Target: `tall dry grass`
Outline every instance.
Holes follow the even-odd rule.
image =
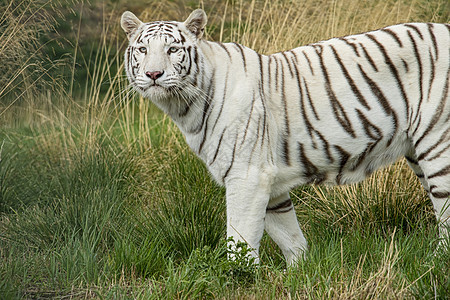
[[[362,184],[335,188],[314,186],[299,188],[292,193],[300,223],[311,245],[308,261],[291,270],[286,270],[279,250],[265,236],[261,251],[263,267],[255,269],[229,264],[220,240],[225,227],[223,191],[212,183],[204,167],[189,150],[175,125],[148,101],[130,91],[123,70],[121,49],[125,46],[126,38],[117,24],[122,10],[131,9],[145,21],[162,19],[183,20],[197,6],[204,7],[209,17],[207,39],[239,42],[264,53],[272,53],[334,36],[360,32],[399,22],[414,21],[449,22],[445,0],[423,1],[388,1],[324,0],[287,1],[251,0],[205,1],[188,5],[184,0],[134,2],[118,0],[115,10],[104,15],[93,55],[85,58],[85,65],[74,65],[74,58],[68,62],[73,75],[80,67],[87,71],[87,84],[76,92],[75,74],[51,87],[41,82],[43,77],[28,74],[28,57],[36,58],[47,73],[53,75],[45,65],[46,59],[31,55],[42,46],[38,41],[10,67],[3,95],[0,114],[0,256],[4,259],[0,265],[0,294],[37,298],[46,296],[69,297],[98,296],[108,298],[217,298],[380,299],[427,298],[448,294],[448,260],[433,257],[431,248],[436,240],[431,206],[414,175],[403,161],[375,174]],[[18,40],[13,34],[26,33],[21,17],[14,22],[0,24],[14,24],[0,36]],[[12,0],[8,3],[22,3],[27,15],[32,6],[42,2]],[[5,8],[4,16],[15,17],[12,4]],[[17,97],[9,98],[17,83]],[[51,30],[51,25],[47,25],[38,30]],[[79,40],[72,44],[80,48]],[[75,35],[83,38],[83,31]]]
[[[207,38],[224,42],[238,42],[264,54],[268,54],[289,49],[310,43],[329,38],[368,31],[399,23],[410,22],[449,22],[450,6],[446,0],[428,1],[417,0],[409,1],[388,0],[384,1],[376,0],[372,1],[344,0],[318,0],[290,1],[278,0],[272,1],[242,0],[228,1],[200,1],[198,5],[206,11],[208,18]],[[182,20],[187,17],[193,7],[186,6],[184,1],[174,1],[168,2],[152,1],[140,11],[135,12],[145,21],[160,20]]]
[[[14,120],[28,114],[28,118],[34,113],[30,110],[33,106],[35,99],[40,96],[44,90],[52,91],[64,89],[64,82],[55,70],[62,65],[63,61],[52,61],[48,59],[44,52],[46,45],[41,43],[41,38],[44,33],[54,31],[56,23],[55,15],[57,10],[57,1],[46,0],[42,1],[10,0],[0,2],[0,118],[0,125],[5,126],[9,125],[7,121],[14,123]],[[24,109],[25,113],[17,114]]]

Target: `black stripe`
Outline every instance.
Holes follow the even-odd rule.
[[[314,74],[314,70],[313,70],[311,62],[308,56],[307,56],[306,52],[302,51],[302,53],[307,61],[308,63],[309,68],[312,74],[313,76]]]
[[[290,73],[291,77],[295,77],[294,76],[289,60],[286,55],[285,52],[281,52],[281,54],[284,58],[288,66]]]
[[[404,66],[406,74],[407,73],[409,72],[409,67],[407,62],[402,58],[401,60]]]
[[[225,50],[231,62],[232,58],[232,57],[229,51],[226,46],[222,43],[221,42],[217,42],[218,45]]]
[[[310,98],[309,93],[305,79],[302,77],[300,80],[300,75],[296,65],[294,65],[299,87],[300,109],[301,113],[313,146],[316,150],[318,147],[313,136],[317,135],[321,141],[326,151],[327,157],[330,161],[333,161],[329,149],[328,143],[321,133],[314,128],[309,120],[306,111],[306,109],[303,98],[308,98],[309,102],[311,106],[316,119],[319,119]],[[301,88],[301,81],[302,81],[306,88],[305,90]],[[306,95],[303,94],[306,92]]]
[[[249,115],[246,126],[244,131],[244,135],[242,139],[240,147],[241,146],[242,146],[245,141],[249,126],[252,119],[252,116],[255,102],[256,100],[255,93],[253,90],[253,94],[251,107]]]
[[[181,40],[180,40],[183,45],[186,41],[186,39],[183,33],[179,30],[179,33]]]
[[[450,142],[449,144],[433,156],[428,159],[428,161],[430,161],[440,157],[441,154],[450,149]]]
[[[391,72],[395,78],[397,83],[397,85],[400,90],[403,100],[405,103],[405,119],[408,119],[409,101],[404,89],[404,88],[397,70],[395,66],[392,62],[388,55],[386,50],[382,44],[375,38],[375,36],[368,34],[367,36],[377,45],[383,55],[385,59],[385,63],[388,65]]]
[[[329,162],[332,163],[334,162],[334,159],[331,154],[330,147],[329,143],[328,142],[325,138],[319,131],[315,130],[313,132],[314,136],[315,135],[319,138],[322,144],[323,149],[325,150],[325,153]]]
[[[444,110],[443,109],[445,105],[447,99],[449,87],[449,80],[450,68],[447,72],[446,83],[445,87],[443,91],[443,95],[441,100],[437,108],[436,109],[436,113],[434,114],[432,119],[425,131],[420,138],[416,141],[414,146],[417,147],[425,137],[431,130],[436,124],[441,116]]]
[[[418,122],[415,129],[414,130],[412,134],[412,136],[416,135],[416,134],[419,129],[420,127],[421,129],[421,119],[422,121],[421,115],[419,115],[418,120]]]
[[[439,140],[425,151],[418,156],[418,160],[420,161],[424,159],[435,149],[439,146],[443,144],[444,142],[449,140],[449,138],[448,136],[450,132],[450,126],[441,136]],[[435,154],[434,158],[436,158],[444,151],[440,151],[442,152],[436,156]],[[429,160],[431,160],[430,158]]]
[[[284,77],[282,76],[281,79],[282,80],[281,87],[281,100],[283,104],[285,119],[285,124],[286,132],[289,136],[290,132],[289,125],[289,116],[286,98],[285,83]],[[282,67],[282,75],[284,74],[283,68],[283,64]]]
[[[358,117],[362,124],[367,136],[374,140],[378,141],[378,140],[382,139],[383,135],[381,130],[369,121],[366,117],[359,109],[354,109],[357,113]]]
[[[299,98],[300,110],[302,113],[302,115],[306,125],[308,126],[309,122],[305,115],[304,108],[303,99],[302,94],[303,94],[301,86],[301,81],[299,71],[297,67],[298,66],[294,64],[295,77],[297,82],[298,94]]]
[[[434,62],[430,49],[429,52],[429,56],[431,73],[430,75],[428,91],[427,100],[430,98],[430,94],[431,94],[432,87],[435,77],[435,70],[436,66],[435,65],[435,60]]]
[[[337,120],[343,128],[351,137],[356,138],[356,135],[351,123],[346,114],[344,109],[338,100],[332,89],[330,79],[325,66],[323,59],[323,49],[318,44],[319,49],[316,48],[317,54],[318,54],[321,67],[323,75],[325,79],[325,88],[327,92],[329,99],[333,109],[334,114]]]
[[[213,159],[209,164],[210,165],[212,165],[215,161],[218,155],[220,147],[221,147],[221,145],[223,138],[226,128],[225,128],[222,133],[219,139],[218,145],[217,146]]]
[[[305,153],[303,144],[302,143],[298,143],[299,159],[300,162],[303,166],[303,175],[307,180],[308,178],[308,183],[320,184],[321,183],[326,180],[327,176],[326,172],[321,172],[308,158]]]
[[[431,193],[433,197],[442,199],[446,199],[446,198],[450,197],[450,192],[433,192]]]
[[[295,59],[295,63],[293,64],[298,64],[298,58],[296,52],[293,50],[291,50],[287,51],[292,54],[294,59]]]
[[[215,93],[215,86],[214,81],[215,73],[214,70],[211,76],[210,81],[206,95],[206,98],[204,104],[202,119],[197,128],[193,130],[193,133],[196,134],[200,133],[202,131],[202,128],[207,128],[207,124],[205,127],[207,117],[208,111],[209,113],[209,108]],[[203,130],[204,131],[204,135],[203,139],[205,139],[206,134],[206,130]]]
[[[422,34],[418,28],[412,24],[405,24],[405,26],[410,28],[414,30],[420,37],[423,41],[424,38]]]
[[[423,101],[423,75],[422,64],[416,42],[412,36],[410,31],[407,32],[414,50],[415,57],[417,61],[419,74],[418,73],[419,93],[420,91],[419,104],[417,110],[417,112],[421,111],[421,105]],[[415,123],[419,114],[416,114],[416,116],[414,119],[413,123]]]
[[[245,58],[245,56],[243,47],[239,44],[238,43],[234,43],[234,45],[238,48],[241,55],[244,68],[244,71],[247,72],[246,56]]]
[[[427,179],[431,179],[437,177],[445,176],[449,174],[450,174],[450,165],[447,165],[447,166],[443,168],[439,171],[428,176],[427,175]]]
[[[195,65],[198,65],[198,50],[196,46],[194,46],[193,49],[194,55],[195,53],[194,57],[194,61],[193,59]]]
[[[259,115],[258,119],[257,126],[256,138],[250,155],[249,164],[250,165],[252,158],[258,142],[259,141],[260,129],[260,124],[261,118]]]
[[[227,170],[222,178],[222,182],[225,183],[225,180],[229,173],[234,163],[235,158],[235,154],[237,141],[235,141],[232,153],[232,159],[230,164]]]
[[[356,85],[345,66],[344,65],[335,48],[332,45],[330,46],[335,57],[347,81],[350,86],[352,91],[358,100],[366,109],[370,110],[370,108],[366,100],[359,90]]]
[[[386,33],[390,35],[390,36],[394,38],[394,39],[400,47],[403,47],[403,45],[401,41],[396,32],[393,31],[389,28],[384,28],[382,29],[381,30],[381,31]]]
[[[299,95],[299,108],[304,122],[308,133],[310,138],[313,143],[313,147],[317,149],[317,146],[314,141],[313,139],[312,132],[313,131],[315,130],[309,120],[305,110],[304,100],[303,93],[303,89],[301,89],[301,85],[299,72],[296,66],[295,67],[296,75],[298,83]]]
[[[334,145],[333,146],[338,153],[340,162],[339,165],[339,171],[337,175],[335,180],[338,185],[342,183],[342,180],[343,170],[347,162],[350,157],[350,154],[340,147],[341,146]]]
[[[192,66],[192,47],[190,46],[186,48],[186,50],[188,54],[189,59],[189,63],[188,68],[185,75],[186,76],[190,75],[191,70]]]
[[[360,121],[363,125],[364,130],[369,137],[375,141],[373,142],[367,143],[366,147],[359,156],[357,160],[352,164],[351,171],[355,170],[362,164],[364,160],[367,156],[377,145],[382,138],[382,134],[381,130],[371,123],[366,117],[360,110],[356,109],[357,114]],[[366,175],[369,175],[373,170],[366,169]]]
[[[268,72],[267,70],[268,76],[268,86],[269,90],[268,93],[271,94],[272,79],[271,66],[272,56],[268,56]]]
[[[258,53],[257,52],[258,58],[260,71],[261,81],[261,86],[263,89],[264,85],[264,68],[262,59],[262,55]]]
[[[369,86],[372,92],[378,100],[383,108],[386,114],[391,116],[393,120],[394,126],[394,131],[397,131],[398,127],[398,120],[397,116],[395,112],[390,105],[387,99],[384,95],[380,88],[377,85],[364,71],[361,66],[362,65],[358,65],[359,69],[365,80]],[[394,133],[388,141],[387,146],[389,146],[393,139],[394,135]]]
[[[290,198],[280,203],[273,207],[267,207],[266,210],[268,212],[277,213],[277,210],[282,210],[281,213],[287,212],[293,209],[293,205],[291,200]]]
[[[374,61],[373,61],[371,57],[368,53],[364,45],[362,44],[360,44],[360,45],[363,50],[364,55],[365,53],[366,58],[369,62],[375,71],[378,72],[378,70]]]
[[[405,156],[405,158],[408,162],[413,164],[418,165],[418,161],[415,159],[408,156]]]
[[[280,60],[281,69],[281,73],[280,75],[281,81],[282,97],[286,98],[285,91],[285,74],[284,65]],[[279,60],[276,57],[277,61]]]
[[[224,88],[222,100],[221,106],[219,110],[218,114],[215,118],[215,121],[213,126],[211,130],[211,134],[214,133],[216,125],[222,114],[223,109],[225,102],[225,100],[227,95],[227,91],[228,77],[229,71],[227,68],[226,78],[225,76],[224,84]]]
[[[371,142],[366,144],[366,148],[358,155],[356,160],[352,162],[350,169],[350,171],[354,171],[359,167],[360,167],[364,160],[370,153],[375,147],[378,143],[378,141],[374,142]],[[370,167],[365,170],[366,176],[370,175],[373,171]]]
[[[201,142],[199,146],[198,153],[201,153],[203,146],[206,140],[208,124],[208,120],[210,115],[209,113],[208,116],[206,119],[203,132],[203,136]]]
[[[358,51],[357,45],[356,45],[353,43],[349,41],[348,41],[346,37],[341,37],[338,39],[344,42],[351,47],[354,52],[356,55],[356,56],[360,57],[360,55]]]
[[[305,95],[308,100],[309,103],[313,113],[316,119],[316,120],[320,120],[320,118],[317,112],[313,103],[313,100],[309,91],[309,88],[307,83],[306,80],[303,80],[303,81],[305,88]]]
[[[436,39],[436,37],[433,31],[434,27],[435,26],[431,23],[427,23],[428,27],[428,29],[432,42],[434,46],[435,54],[435,58],[433,59],[437,60],[439,56],[438,47]]]
[[[263,109],[263,127],[262,137],[261,148],[262,150],[265,140],[265,136],[267,131],[267,137],[268,147],[266,148],[270,149],[270,141],[269,128],[266,124],[267,120],[267,111],[265,103],[265,99],[263,93],[264,93],[263,88],[261,83],[259,86],[258,92],[259,90],[260,98],[259,96]],[[270,151],[270,154],[272,154],[272,151]]]
[[[430,193],[433,197],[438,198],[445,198],[443,199],[450,197],[450,192],[436,192],[432,191],[436,188],[439,188],[435,185],[431,185],[430,188]]]
[[[275,66],[275,83],[276,91],[279,91],[279,65],[277,57],[274,56]]]
[[[285,133],[283,137],[282,147],[283,149],[283,157],[286,165],[290,166],[289,141],[288,143],[288,141],[290,136],[289,115],[286,98],[285,89],[285,81],[283,75],[281,79],[282,80],[281,89],[281,100],[283,104],[284,112],[284,121]],[[283,65],[281,65],[283,71]],[[274,61],[278,62],[276,59]]]
[[[198,63],[198,56],[199,58],[198,52],[198,48],[194,45],[192,49],[193,53],[193,63],[196,69],[195,68],[194,75],[194,80],[193,80],[195,85],[198,85],[198,75],[200,72],[200,67]]]
[[[139,44],[139,43],[143,43],[143,32],[141,32],[136,42]]]

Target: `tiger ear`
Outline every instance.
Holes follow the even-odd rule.
[[[190,15],[184,23],[188,30],[195,34],[197,38],[201,38],[203,34],[205,26],[207,22],[207,17],[205,12],[201,9],[195,9]]]
[[[133,34],[143,23],[132,13],[128,11],[126,11],[122,14],[121,21],[121,26],[127,35],[129,39]]]

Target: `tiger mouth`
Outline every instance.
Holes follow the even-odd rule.
[[[139,89],[143,91],[154,89],[166,89],[161,85],[156,83],[153,83],[143,86],[142,85],[138,86]]]
[[[141,91],[145,93],[149,93],[153,95],[166,95],[168,91],[167,88],[159,84],[152,84],[144,87],[140,87]]]

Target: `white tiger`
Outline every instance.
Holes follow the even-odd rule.
[[[299,185],[309,183],[345,184],[361,181],[375,170],[404,156],[430,195],[440,224],[440,232],[442,239],[448,235],[450,187],[450,103],[449,99],[450,47],[449,24],[414,23],[397,25],[366,33],[328,40],[267,56],[235,43],[206,42],[202,37],[207,18],[203,10],[194,10],[185,23],[162,21],[143,23],[132,12],[124,12],[120,23],[130,41],[125,56],[125,69],[132,87],[170,116],[179,127],[193,151],[204,161],[215,180],[226,187],[227,236],[250,244],[256,259],[264,229],[281,248],[288,264],[293,264],[307,250],[307,243],[297,221],[288,190]]]

